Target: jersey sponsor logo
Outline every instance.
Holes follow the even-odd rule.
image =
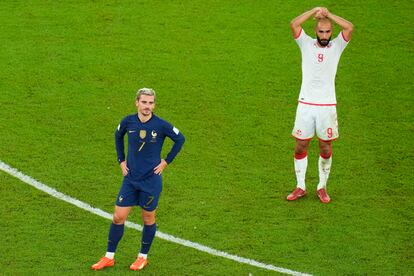
[[[143,139],[146,137],[146,130],[140,130],[139,135],[140,138]]]
[[[127,132],[132,133],[137,132],[134,130],[131,130]]]
[[[179,130],[175,127],[173,127],[173,131],[177,136],[179,134]]]

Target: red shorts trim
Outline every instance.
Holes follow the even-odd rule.
[[[327,142],[331,142],[337,140],[337,138],[336,138],[329,140],[325,140],[318,138],[320,141]]]
[[[298,140],[305,141],[309,141],[313,139],[313,137],[307,138],[299,138],[295,136],[292,134],[291,136],[296,139]]]
[[[336,104],[323,104],[309,103],[308,102],[298,101],[300,103],[309,105],[320,106],[336,106]]]

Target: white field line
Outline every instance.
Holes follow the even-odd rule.
[[[229,259],[239,263],[242,263],[268,270],[275,271],[286,274],[291,275],[311,276],[311,274],[303,273],[280,267],[237,256],[202,245],[201,244],[178,238],[168,234],[157,231],[156,236],[162,239],[198,250],[213,255]],[[0,170],[1,170],[15,177],[39,190],[40,190],[56,198],[67,202],[80,208],[104,218],[112,220],[112,214],[106,212],[100,209],[92,207],[88,204],[77,199],[64,194],[22,173],[16,169],[8,165],[0,160]],[[125,224],[127,227],[142,231],[142,226],[138,224],[127,221]]]

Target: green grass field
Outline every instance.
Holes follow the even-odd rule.
[[[413,224],[413,180],[414,150],[413,97],[412,93],[414,34],[411,27],[413,5],[411,1],[200,1],[7,1],[0,2],[0,79],[0,160],[61,192],[111,213],[122,179],[115,153],[113,133],[120,120],[126,115],[134,112],[134,93],[140,87],[153,87],[158,93],[156,114],[170,121],[183,132],[187,140],[181,153],[164,174],[164,187],[159,206],[157,224],[160,231],[236,255],[276,266],[317,275],[414,275]],[[92,273],[89,268],[105,252],[109,221],[51,197],[0,171],[0,275],[53,274],[78,275]],[[296,202],[286,202],[285,197],[295,186],[292,130],[301,80],[300,51],[290,35],[290,19],[315,6],[325,6],[333,12],[351,21],[355,26],[352,40],[342,56],[336,79],[340,138],[334,143],[333,164],[328,187],[332,200],[328,205],[321,204],[314,193],[317,183],[317,142],[311,144],[307,177],[308,197]],[[228,260],[156,238],[150,253],[151,265],[141,273],[152,275],[264,275],[277,273]],[[138,250],[141,233],[128,228],[117,250],[117,266],[102,273],[129,274],[128,268]],[[130,217],[130,221],[141,223],[138,208]],[[304,26],[308,33],[312,34],[312,21]]]

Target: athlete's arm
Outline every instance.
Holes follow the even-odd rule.
[[[293,36],[293,37],[297,38],[300,33],[301,29],[302,29],[301,24],[302,24],[311,17],[315,15],[322,10],[321,9],[320,7],[316,7],[311,10],[307,11],[293,19],[290,23],[291,28]]]
[[[342,28],[342,33],[345,40],[348,41],[351,39],[353,28],[353,24],[345,19],[338,16],[329,12],[330,11],[326,10],[326,17],[333,21],[337,24]]]
[[[122,173],[125,177],[128,173],[128,168],[125,160],[124,143],[124,138],[126,131],[126,122],[124,118],[118,126],[115,132],[115,144],[117,153],[118,161],[120,165]]]
[[[182,133],[177,129],[168,123],[166,123],[164,127],[166,136],[167,136],[174,141],[174,144],[171,150],[167,155],[166,159],[161,159],[161,161],[154,169],[154,173],[160,175],[161,175],[164,170],[174,159],[181,149],[185,141],[185,139]]]
[[[172,162],[181,149],[185,141],[185,138],[181,132],[176,128],[169,124],[165,124],[165,133],[169,138],[173,140],[174,144],[171,149],[166,158],[165,159],[166,163],[169,164]]]

